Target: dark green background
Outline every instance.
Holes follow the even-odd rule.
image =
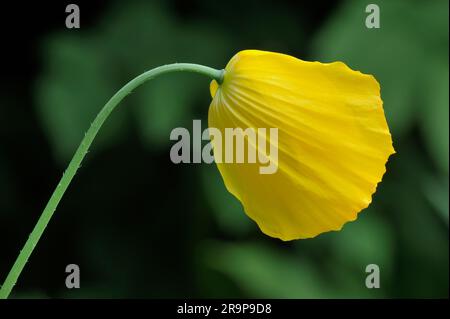
[[[4,278],[93,118],[110,96],[132,77],[158,65],[175,62],[193,62],[220,68],[239,50],[252,48],[282,52],[307,60],[331,61],[340,60],[357,70],[375,75],[381,84],[385,110],[397,153],[389,160],[387,172],[369,208],[354,222],[346,225],[342,231],[324,234],[314,239],[283,243],[262,234],[254,223],[244,215],[240,203],[226,191],[215,165],[175,165],[169,160],[170,130],[179,126],[191,128],[193,118],[206,120],[210,100],[208,79],[194,74],[172,74],[157,79],[136,90],[113,114],[104,126],[25,269],[14,291],[13,297],[125,297],[129,298],[190,297],[357,298],[396,297],[448,297],[449,243],[449,126],[448,1],[372,1],[381,7],[381,29],[367,29],[364,24],[367,1],[217,1],[193,1],[123,1],[99,3],[80,1],[81,30],[69,30],[64,27],[65,5],[35,4],[29,8],[5,7],[1,28],[3,42],[2,75],[0,90],[0,280]],[[65,286],[65,265],[77,263],[81,269],[81,289],[68,290]],[[365,266],[372,263],[378,264],[381,271],[381,289],[365,288]]]

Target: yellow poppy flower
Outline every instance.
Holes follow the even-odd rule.
[[[224,133],[226,128],[278,128],[278,148],[277,171],[273,174],[260,174],[259,163],[228,163],[216,157],[216,162],[228,190],[242,202],[246,214],[256,222],[265,234],[285,240],[314,237],[321,233],[333,230],[340,230],[345,223],[356,219],[359,212],[371,203],[372,195],[386,170],[385,165],[390,155],[395,153],[383,110],[379,84],[374,77],[352,70],[342,62],[329,63],[307,62],[284,54],[246,49],[236,54],[226,66],[223,81],[220,86],[214,79],[211,83],[211,94],[213,98],[209,109],[209,125]],[[259,144],[248,143],[249,148],[254,147],[258,151]],[[211,135],[213,150],[218,145]]]

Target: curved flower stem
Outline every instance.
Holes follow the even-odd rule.
[[[222,82],[224,71],[200,65],[187,63],[176,63],[158,67],[148,71],[138,76],[129,82],[116,93],[106,104],[97,116],[86,133],[56,188],[53,193],[33,230],[16,260],[0,290],[0,299],[6,299],[9,295],[30,256],[48,224],[57,206],[77,171],[90,146],[102,125],[113,110],[122,100],[136,88],[145,82],[159,75],[172,72],[193,72],[202,74],[214,79],[220,83]]]

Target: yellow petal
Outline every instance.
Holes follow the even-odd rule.
[[[212,98],[214,98],[214,97],[219,86],[216,80],[212,80],[210,84],[210,93]]]
[[[225,128],[278,128],[278,170],[273,174],[260,174],[261,163],[217,163],[227,189],[242,202],[246,214],[256,222],[265,234],[285,240],[313,237],[323,232],[341,229],[344,223],[355,220],[359,212],[370,204],[373,194],[385,171],[385,165],[390,155],[395,153],[383,110],[379,84],[373,76],[354,71],[341,62],[330,63],[308,62],[283,54],[253,50],[238,52],[227,64],[222,85],[211,84],[212,100],[209,111],[209,126],[218,128],[225,137]],[[259,146],[249,142],[249,148]],[[213,148],[218,147],[212,139]]]

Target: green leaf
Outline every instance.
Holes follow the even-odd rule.
[[[369,264],[377,264],[382,270],[386,281],[393,268],[393,259],[395,250],[393,233],[386,222],[382,219],[374,208],[369,208],[360,213],[356,221],[346,224],[340,232],[333,233],[331,241],[334,248],[333,250],[339,260],[357,272],[364,273],[365,267]]]
[[[449,172],[449,79],[448,56],[441,58],[430,59],[429,68],[427,71],[427,75],[424,79],[421,89],[423,89],[420,127],[428,149],[435,163],[440,170],[448,176]]]
[[[427,176],[422,185],[425,195],[436,211],[445,223],[449,226],[449,181],[448,176],[446,177],[438,178],[430,176]]]
[[[299,241],[295,243],[297,251],[302,254],[306,252],[324,261],[315,264],[322,266],[321,270],[324,277],[326,276],[334,289],[338,298],[377,298],[389,296],[389,284],[392,280],[395,252],[395,239],[389,224],[385,222],[372,206],[359,213],[357,220],[347,223],[340,231],[325,233],[311,240]],[[381,289],[368,289],[364,283],[368,274],[364,271],[369,264],[379,265],[382,281]]]
[[[435,210],[424,192],[429,171],[428,158],[423,154],[423,150],[416,146],[414,139],[408,143],[402,143],[398,149],[398,156],[391,166],[391,178],[383,182],[384,194],[386,199],[384,203],[386,216],[391,220],[391,224],[395,226],[395,232],[399,249],[396,251],[397,267],[399,267],[395,277],[396,296],[401,297],[428,298],[432,296],[441,298],[448,295],[448,266],[449,254],[448,229],[444,226],[441,218],[436,218]],[[428,191],[433,192],[433,188]]]
[[[327,298],[335,295],[321,274],[308,259],[295,257],[283,252],[279,249],[273,249],[260,244],[250,243],[240,243],[239,245],[218,243],[212,243],[205,247],[206,256],[208,264],[213,268],[227,275],[242,289],[252,298]]]
[[[440,1],[437,6],[431,2],[421,3],[418,8],[407,1],[377,1],[380,8],[380,29],[369,29],[365,27],[365,20],[368,14],[364,11],[368,2],[360,1],[346,1],[325,26],[318,36],[314,48],[315,57],[323,61],[329,61],[342,60],[354,69],[367,73],[374,74],[381,86],[381,90],[386,116],[394,135],[404,135],[412,127],[418,107],[416,101],[418,84],[422,78],[426,78],[426,72],[428,60],[427,56],[429,47],[436,45],[433,39],[436,26],[435,17],[441,21],[444,16],[438,11],[448,11],[446,1]],[[436,12],[434,18],[429,12]]]
[[[52,38],[44,44],[45,69],[36,84],[37,112],[55,156],[60,162],[65,163],[72,157],[90,124],[103,106],[119,87],[111,79],[111,64],[92,39],[88,38],[80,38],[62,35]],[[94,150],[100,146],[104,147],[118,140],[124,125],[124,116],[113,116],[105,124],[95,142]]]

